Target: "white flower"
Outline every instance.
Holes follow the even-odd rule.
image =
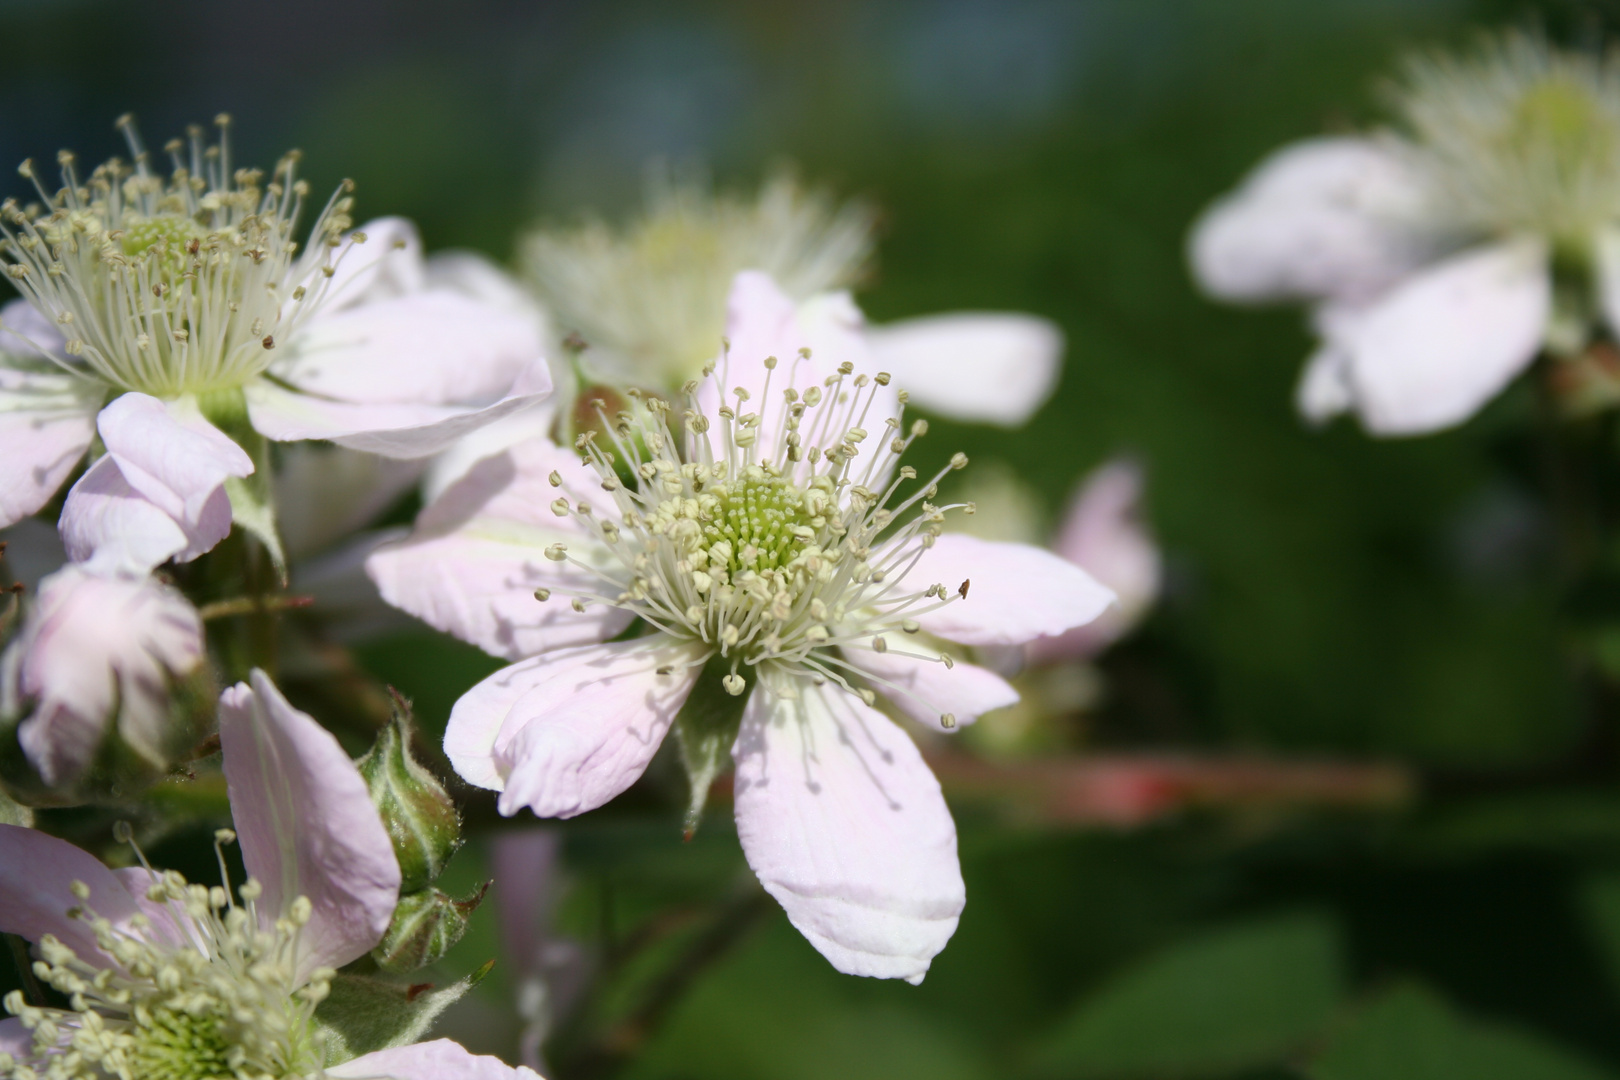
[[[665,181],[651,186],[646,214],[617,230],[597,221],[572,231],[540,231],[527,240],[525,267],[559,332],[578,332],[590,347],[585,359],[611,381],[670,393],[697,374],[717,353],[727,297],[737,274],[750,269],[768,274],[788,296],[801,303],[826,296],[854,308],[844,291],[857,283],[871,256],[873,215],[858,204],[839,204],[780,175],[764,184],[755,199],[716,196],[700,184]],[[959,313],[903,321],[867,331],[874,361],[909,389],[916,404],[959,419],[1017,425],[1028,418],[1054,387],[1063,346],[1061,333],[1045,319],[1009,313]]]
[[[295,236],[307,185],[295,177],[296,156],[285,157],[266,182],[259,171],[233,167],[225,142],[205,147],[199,133],[168,147],[174,171],[163,180],[126,122],[134,163],[108,162],[81,180],[71,154],[60,155],[64,187],[54,196],[39,188],[45,209],[8,202],[0,214],[4,266],[24,298],[0,311],[6,330],[0,349],[0,525],[31,514],[50,498],[93,440],[98,412],[109,398],[140,395],[162,406],[146,410],[138,463],[123,451],[84,479],[102,506],[124,488],[161,505],[149,487],[164,487],[183,498],[176,524],[193,541],[208,498],[197,470],[199,452],[214,447],[222,480],[250,474],[258,463],[227,444],[259,435],[274,441],[321,439],[391,457],[425,457],[481,425],[538,400],[550,386],[532,322],[427,282],[416,233],[407,222],[388,218],[351,233],[346,184],[319,214],[305,246]]]
[[[149,577],[103,577],[70,565],[45,578],[19,632],[0,658],[0,717],[16,725],[16,736],[23,753],[45,784],[55,789],[70,786],[84,774],[112,736],[155,772],[168,767],[201,734],[176,723],[171,713],[171,688],[197,670],[204,660],[202,623],[194,607],[176,590]]]
[[[1598,324],[1620,325],[1620,71],[1614,58],[1556,51],[1538,37],[1510,34],[1492,39],[1465,57],[1424,57],[1409,62],[1393,96],[1400,130],[1364,136],[1314,139],[1282,149],[1202,217],[1191,238],[1191,258],[1198,280],[1213,296],[1238,301],[1298,298],[1320,303],[1315,322],[1324,343],[1310,361],[1299,388],[1299,408],[1314,420],[1352,409],[1373,434],[1420,434],[1462,423],[1511,382],[1544,349],[1561,356],[1579,353]]]
[[[52,1080],[165,1077],[265,1076],[279,1078],[319,1076],[325,1062],[313,1016],[337,968],[367,953],[381,938],[396,907],[400,873],[391,842],[357,769],[333,737],[306,715],[292,709],[261,671],[227,692],[220,703],[220,738],[235,831],[222,834],[222,842],[239,838],[249,880],[239,889],[190,885],[176,873],[139,868],[114,871],[65,841],[26,828],[0,826],[0,929],[36,943],[41,978],[70,999],[67,1010],[27,1005],[19,992],[7,997],[4,1047],[25,1065],[0,1061],[7,1075],[24,1077],[27,1067]]]
[[[936,478],[921,482],[898,458],[927,425],[903,426],[889,376],[853,373],[866,348],[839,307],[800,308],[761,274],[740,274],[730,299],[730,360],[688,390],[681,408],[649,396],[609,423],[608,447],[583,437],[585,455],[534,440],[483,461],[421,514],[414,537],[372,556],[368,566],[387,600],[514,663],[476,686],[453,709],[445,750],[464,779],[500,791],[499,809],[566,818],[602,805],[636,781],[701,680],[702,701],[679,722],[689,758],[699,737],[712,738],[735,759],[738,832],[751,866],[797,927],[840,971],[918,981],[953,932],[964,901],[952,822],[938,785],[909,738],[874,706],[879,692],[917,720],[948,729],[1017,698],[996,674],[917,644],[920,631],[967,645],[1016,644],[1093,620],[1113,596],[1066,560],[1031,547],[942,534],[934,483],[967,460],[958,454]],[[732,694],[735,738],[717,718],[725,713]],[[639,618],[650,633],[617,640]]]

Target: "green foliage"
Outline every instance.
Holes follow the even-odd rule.
[[[345,971],[333,978],[330,996],[317,1007],[316,1022],[326,1040],[327,1064],[335,1064],[373,1051],[406,1045],[422,1039],[445,1009],[464,996],[486,976],[494,965],[492,960],[471,975],[439,988],[430,983],[414,983]]]
[[[1126,971],[1086,999],[1038,1049],[1034,1057],[1040,1075],[1075,1077],[1213,1076],[1282,1059],[1328,1027],[1343,992],[1341,946],[1334,920],[1321,914],[1293,914],[1232,926],[1182,942]]]
[[[1485,1023],[1463,1017],[1430,991],[1412,984],[1393,988],[1364,1008],[1332,1041],[1324,1053],[1306,1071],[1310,1080],[1603,1080],[1611,1075],[1568,1051],[1510,1025]]]

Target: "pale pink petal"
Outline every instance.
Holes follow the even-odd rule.
[[[541,817],[571,817],[606,803],[634,783],[653,756],[695,682],[705,651],[703,646],[654,637],[551,652],[495,673],[471,690],[455,705],[446,737],[446,754],[467,780],[503,791],[497,807],[508,816],[525,806]]]
[[[213,548],[229,534],[233,522],[229,498],[223,486],[216,487],[204,503],[195,521],[178,520],[130,486],[116,460],[110,455],[98,459],[69,492],[58,524],[69,558],[100,574],[144,574],[172,558],[178,562],[188,562]]]
[[[426,262],[424,285],[427,289],[443,289],[496,306],[506,312],[519,314],[531,321],[536,338],[541,341],[551,340],[552,332],[548,316],[533,294],[500,266],[483,255],[469,251],[449,251],[436,254]]]
[[[1340,329],[1335,342],[1352,356],[1348,371],[1363,423],[1374,434],[1407,435],[1432,432],[1464,422],[1531,364],[1543,341],[1551,308],[1551,281],[1545,244],[1530,238],[1473,250],[1438,263],[1404,282]]]
[[[479,462],[519,444],[548,438],[553,427],[558,399],[553,396],[486,425],[464,437],[433,458],[422,480],[422,498],[428,501],[435,500],[453,484],[464,477]]]
[[[1296,405],[1300,413],[1313,424],[1321,424],[1352,409],[1355,403],[1354,392],[1349,380],[1350,353],[1330,340],[1321,345],[1308,359],[1296,390]]]
[[[15,358],[0,354],[0,463],[0,527],[5,527],[37,511],[54,495],[82,457],[95,434],[94,415],[105,389],[56,369],[44,361]]]
[[[247,385],[246,394],[250,418],[256,430],[275,441],[326,439],[347,447],[398,459],[432,456],[481,426],[542,401],[551,391],[550,371],[543,360],[536,360],[522,371],[503,398],[484,406],[395,403],[357,403],[325,399],[291,390],[262,379]]]
[[[494,1057],[474,1055],[452,1040],[441,1039],[373,1052],[326,1069],[327,1075],[345,1080],[544,1080],[537,1073],[525,1067],[511,1067]]]
[[[71,565],[43,580],[24,626],[7,650],[8,670],[15,664],[16,692],[33,710],[18,726],[17,737],[25,755],[48,785],[72,782],[91,761],[114,722],[125,743],[157,768],[167,764],[173,751],[168,686],[170,678],[189,674],[202,661],[202,625],[195,609],[178,591],[149,578],[104,577]]]
[[[911,649],[905,642],[891,643],[887,652],[844,648],[845,659],[873,678],[873,688],[892,702],[907,716],[921,724],[943,730],[942,715],[952,715],[952,728],[970,724],[987,712],[1014,704],[1019,700],[1019,693],[995,672],[964,661],[955,661],[950,668],[938,660],[905,655]]]
[[[761,685],[750,698],[733,752],[736,763],[735,808],[739,838],[749,863],[767,891],[781,903],[791,922],[837,969],[845,973],[918,982],[954,932],[965,901],[953,823],[938,784],[910,739],[883,715],[837,687],[804,684],[799,700],[783,700]]]
[[[189,943],[201,946],[203,942],[196,939],[192,921],[186,915],[182,904],[174,901],[149,899],[147,895],[148,889],[162,878],[160,874],[142,865],[113,869],[113,873],[127,890],[138,908],[151,922],[143,936],[177,946]]]
[[[292,708],[263,671],[252,671],[252,686],[240,682],[221,698],[219,728],[227,787],[246,870],[265,887],[259,907],[263,919],[278,919],[298,896],[310,899],[314,915],[302,931],[298,973],[301,982],[317,966],[339,967],[367,953],[382,938],[396,906],[401,875],[391,842],[358,770],[336,739],[309,716]]]
[[[0,351],[29,362],[53,358],[60,361],[68,359],[64,349],[65,339],[55,322],[32,306],[28,300],[19,298],[10,301],[0,308]]]
[[[1424,212],[1427,196],[1420,172],[1395,144],[1370,138],[1317,138],[1287,146],[1262,162],[1237,190],[1211,206],[1193,228],[1189,253],[1195,277],[1208,293],[1223,300],[1246,301],[1292,298],[1351,298],[1371,296],[1422,265],[1439,251],[1439,230],[1428,223],[1435,216]]]
[[[1057,555],[1029,545],[988,541],[960,534],[943,534],[904,580],[908,588],[924,589],[931,584],[943,584],[952,599],[946,606],[915,616],[923,629],[940,637],[970,645],[1013,645],[1089,623],[1115,602],[1114,593],[1078,567]],[[969,583],[967,598],[959,596],[963,583]]]
[[[366,569],[366,562],[378,549],[402,539],[407,532],[402,527],[359,534],[346,543],[312,558],[302,560],[292,565],[289,591],[294,595],[310,597],[320,618],[321,633],[333,641],[350,644],[419,629],[417,621],[407,613],[385,601]]]
[[[570,557],[594,566],[609,564],[615,557],[607,546],[582,531],[573,517],[558,517],[550,507],[555,498],[586,499],[610,520],[611,500],[601,491],[599,475],[580,463],[576,454],[543,440],[531,440],[481,462],[423,511],[410,538],[375,552],[366,566],[386,601],[495,655],[515,660],[548,649],[601,641],[622,631],[634,616],[615,608],[593,603],[582,613],[572,610],[570,594],[599,591],[601,579],[575,564],[547,559],[545,550],[562,542]],[[540,586],[557,593],[544,604],[533,595]],[[554,471],[565,481],[560,488],[551,487],[548,477]]]
[[[32,1058],[34,1041],[32,1032],[25,1028],[21,1019],[17,1017],[8,1017],[0,1021],[0,1054],[8,1054],[18,1061],[28,1061]]]
[[[99,950],[94,933],[84,921],[67,917],[67,910],[84,905],[117,925],[125,925],[140,909],[118,877],[93,856],[69,843],[36,830],[0,824],[0,932],[15,934],[33,943],[50,933],[74,950],[80,959],[97,967],[107,966],[108,958]],[[70,890],[75,881],[82,882],[90,889],[88,901],[79,901]]]
[[[340,242],[333,274],[327,282],[322,301],[328,311],[342,310],[419,291],[425,284],[425,270],[420,237],[413,223],[401,217],[384,217],[367,222]],[[347,240],[362,232],[366,238],[364,243],[350,245]]]
[[[188,534],[196,534],[227,478],[248,476],[255,468],[245,451],[200,415],[194,401],[183,399],[166,403],[146,394],[128,393],[119,397],[101,411],[96,424],[103,441],[129,487],[175,519]]]
[[[285,358],[279,358],[271,371],[282,383],[317,397],[355,404],[484,405],[501,398],[525,369],[543,357],[543,345],[531,318],[446,290],[432,290],[367,303],[330,314],[323,312],[301,331]]]
[[[1012,426],[1024,423],[1052,393],[1059,374],[1064,345],[1062,332],[1050,321],[1029,315],[1006,313],[956,313],[905,320],[868,329],[867,336],[875,367],[890,373],[897,387],[907,391],[913,404],[955,419]]]
[[[1108,463],[1091,472],[1071,504],[1055,546],[1057,553],[1081,568],[1115,593],[1118,603],[1087,624],[1055,637],[1038,638],[1027,646],[1031,658],[1040,661],[1088,658],[1132,629],[1158,597],[1164,571],[1159,548],[1139,515],[1145,480],[1140,464],[1123,458]]]

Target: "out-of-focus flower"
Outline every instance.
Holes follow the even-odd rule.
[[[327,1076],[344,1080],[544,1080],[539,1074],[525,1066],[511,1067],[491,1056],[472,1054],[452,1040],[442,1039],[373,1052],[327,1070]]]
[[[1039,638],[1025,646],[1030,659],[1037,664],[1092,657],[1132,630],[1157,600],[1162,583],[1163,569],[1160,550],[1140,514],[1145,474],[1139,462],[1117,458],[1091,472],[1072,501],[1054,545],[1056,553],[1083,569],[1114,592],[1118,602],[1091,622],[1054,637]]]
[[[541,343],[530,320],[427,282],[417,236],[407,221],[386,218],[350,233],[348,184],[328,202],[302,246],[294,235],[308,185],[295,177],[296,155],[283,158],[265,184],[262,172],[235,169],[224,138],[217,146],[170,144],[173,172],[164,180],[126,121],[134,165],[113,160],[80,179],[71,154],[61,154],[64,189],[54,197],[40,187],[47,211],[7,204],[0,219],[6,273],[25,296],[1,312],[7,329],[0,367],[0,443],[6,462],[0,482],[0,523],[7,524],[40,509],[92,442],[96,416],[109,397],[128,393],[146,397],[139,458],[126,446],[111,463],[97,463],[81,482],[99,500],[133,493],[169,513],[168,497],[180,497],[178,525],[194,546],[215,533],[195,516],[215,509],[196,461],[210,447],[218,451],[216,471],[237,480],[264,463],[254,440],[322,439],[395,458],[428,456],[481,425],[535,402],[550,389]],[[249,521],[251,488],[230,493],[237,521]]]
[[[1393,92],[1397,131],[1309,140],[1280,150],[1202,217],[1191,237],[1191,259],[1197,278],[1214,297],[1238,301],[1302,299],[1319,304],[1314,322],[1322,340],[1299,385],[1299,407],[1316,421],[1352,409],[1375,435],[1419,434],[1449,427],[1469,418],[1527,367],[1541,350],[1573,358],[1601,324],[1620,325],[1620,70],[1614,58],[1557,51],[1539,37],[1513,33],[1489,39],[1466,56],[1421,56],[1409,61]]]
[[[502,941],[512,964],[512,979],[517,991],[517,1010],[523,1022],[519,1056],[522,1065],[544,1072],[541,1048],[554,1023],[565,1017],[584,987],[587,957],[578,943],[556,937],[552,924],[560,889],[562,836],[557,826],[535,825],[498,832],[490,841],[491,874],[499,884],[495,899]]]
[[[837,307],[801,308],[762,274],[739,274],[730,302],[730,355],[689,396],[679,439],[663,399],[634,400],[603,447],[586,436],[580,454],[537,440],[483,461],[423,512],[413,538],[373,555],[368,566],[389,601],[497,655],[519,661],[475,686],[452,710],[445,752],[469,782],[501,791],[499,809],[567,818],[604,804],[638,779],[671,726],[678,730],[694,793],[690,828],[728,749],[735,764],[738,833],[752,868],[795,925],[842,972],[920,981],[955,928],[964,900],[952,821],[935,781],[909,738],[873,705],[879,692],[921,722],[948,729],[1018,697],[998,675],[917,645],[919,631],[968,645],[1014,645],[1091,621],[1114,597],[1076,566],[1037,548],[941,534],[945,509],[931,504],[939,478],[968,463],[962,455],[891,506],[916,472],[898,460],[927,424],[901,428],[901,394],[886,375],[853,374],[867,347]],[[638,618],[649,633],[619,639]]]
[[[871,255],[872,213],[857,204],[841,205],[780,175],[766,182],[753,199],[716,196],[701,184],[662,179],[651,186],[645,215],[616,230],[598,220],[571,231],[540,231],[527,240],[524,265],[559,333],[578,332],[590,347],[587,359],[606,381],[658,391],[672,397],[714,357],[723,332],[725,303],[736,274],[751,270],[768,274],[789,297],[802,303],[828,294],[854,311],[845,291],[858,282]],[[1010,313],[958,313],[906,320],[865,330],[873,362],[909,389],[915,404],[959,419],[1015,425],[1024,421],[1051,394],[1063,348],[1062,333],[1046,319]]]
[[[118,774],[132,769],[156,775],[197,744],[202,727],[178,698],[195,698],[197,689],[178,695],[176,690],[206,677],[201,619],[190,603],[176,590],[149,577],[106,577],[70,565],[44,579],[21,629],[0,658],[0,720],[13,730],[24,757],[49,789],[70,789],[98,766]]]
[[[42,959],[41,978],[71,999],[66,1009],[29,1005],[15,992],[4,1002],[14,1018],[0,1023],[1,1071],[29,1068],[68,1080],[105,1077],[322,1076],[326,1050],[315,1016],[339,967],[365,954],[380,938],[395,908],[400,876],[391,844],[356,768],[333,737],[311,718],[291,708],[261,671],[225,693],[220,707],[220,736],[235,832],[222,831],[221,843],[239,838],[249,880],[237,890],[190,885],[177,873],[138,868],[114,871],[67,842],[29,829],[0,825],[0,929],[34,941]],[[416,1050],[428,1060],[440,1050]]]

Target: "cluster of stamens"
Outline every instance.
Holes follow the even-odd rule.
[[[165,925],[156,926],[147,915],[136,915],[120,928],[88,907],[89,889],[80,881],[71,887],[80,904],[67,912],[92,930],[104,964],[91,964],[51,934],[40,939],[34,976],[70,1000],[66,1010],[28,1004],[19,990],[7,995],[3,1004],[33,1034],[33,1062],[19,1062],[0,1051],[0,1074],[15,1080],[279,1080],[321,1075],[321,1054],[313,1028],[313,1011],[329,992],[332,969],[318,969],[300,983],[295,975],[300,935],[311,914],[311,901],[300,896],[268,930],[261,927],[256,904],[263,888],[251,878],[233,895],[229,887],[190,884],[178,873],[147,870],[151,877],[145,899],[163,909]],[[235,840],[231,830],[219,830],[215,846]]]
[[[1537,232],[1584,255],[1594,229],[1620,218],[1620,68],[1612,58],[1559,52],[1535,35],[1513,34],[1489,41],[1468,58],[1421,57],[1410,62],[1394,99],[1420,160],[1428,163],[1439,185],[1437,209],[1453,217],[1461,227],[1499,233],[1522,229]]]
[[[731,662],[723,684],[732,695],[744,693],[750,675],[767,679],[774,693],[793,698],[797,679],[832,680],[871,701],[870,677],[848,680],[858,670],[840,655],[843,649],[894,651],[949,665],[948,655],[902,643],[920,631],[917,616],[956,600],[960,587],[934,583],[920,588],[907,576],[939,536],[946,511],[965,507],[933,505],[939,479],[968,463],[961,454],[895,506],[887,505],[917,473],[898,459],[928,425],[916,420],[906,432],[883,398],[890,376],[853,375],[852,364],[801,392],[792,376],[773,401],[770,386],[778,361],[770,357],[758,412],[742,387],[727,395],[712,363],[704,373],[725,401],[711,418],[702,411],[697,381],[683,388],[689,406],[672,427],[672,407],[660,398],[632,392],[632,408],[601,421],[610,448],[602,446],[594,429],[575,441],[613,506],[603,514],[555,472],[549,481],[562,490],[551,509],[576,521],[612,555],[588,560],[559,543],[546,550],[548,558],[580,567],[600,585],[571,595],[576,611],[596,602],[628,610],[665,635],[710,646],[700,664],[717,655]],[[886,399],[904,405],[906,394]]]
[[[309,246],[303,251],[294,234],[309,184],[295,176],[298,153],[283,156],[266,184],[260,169],[233,169],[225,135],[230,119],[221,115],[219,143],[206,146],[200,128],[166,146],[173,167],[167,180],[156,174],[129,117],[120,121],[133,161],[108,160],[81,182],[70,151],[58,154],[63,187],[49,195],[30,161],[19,170],[37,189],[41,202],[24,206],[11,199],[0,205],[0,262],[21,293],[61,330],[67,357],[54,356],[38,343],[40,353],[68,370],[121,388],[167,397],[235,388],[267,368],[276,342],[285,341],[324,300],[337,262],[349,250],[341,235],[352,223],[348,181],[333,194],[313,227]]]

